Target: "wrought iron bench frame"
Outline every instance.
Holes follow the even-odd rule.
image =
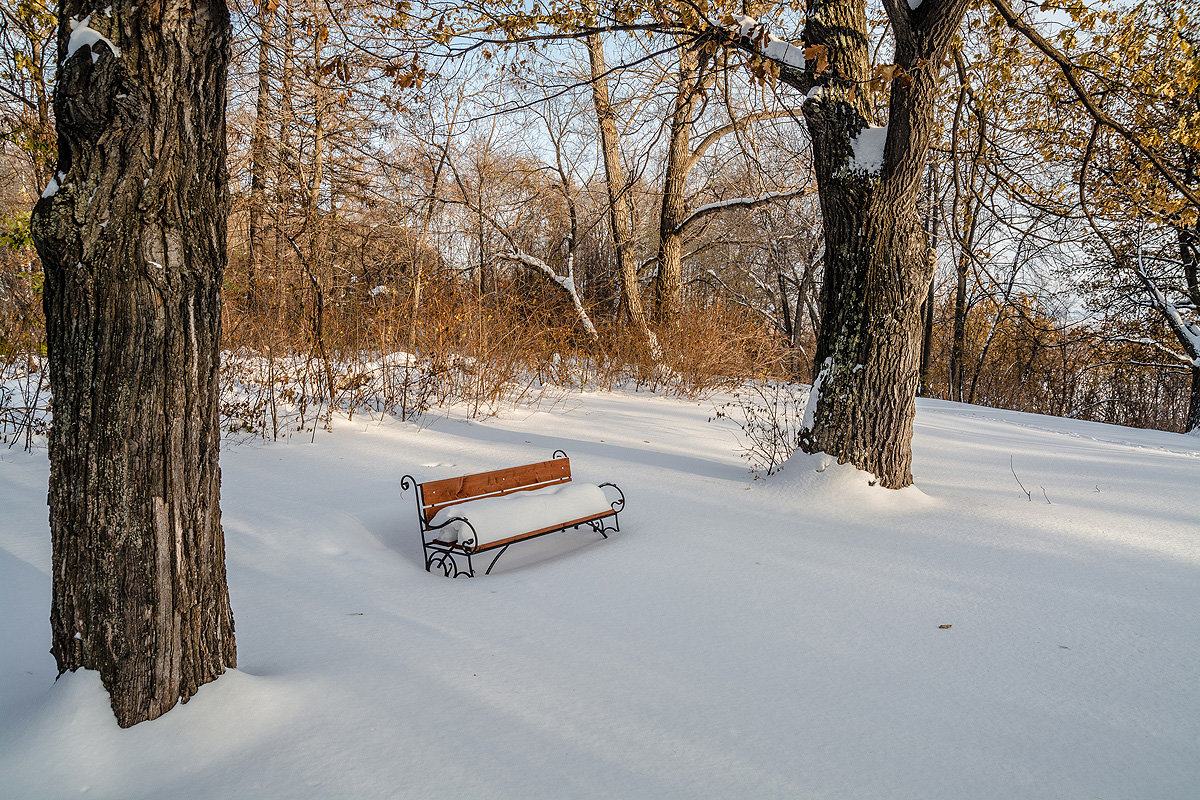
[[[401,481],[402,492],[414,487],[426,571],[430,573],[435,565],[446,577],[475,577],[473,557],[482,553],[499,550],[485,571],[488,575],[496,563],[512,544],[586,525],[606,539],[608,531],[619,532],[619,513],[624,509],[625,497],[620,488],[612,482],[600,483],[600,487],[612,487],[620,497],[610,503],[611,510],[477,546],[478,535],[474,527],[466,517],[452,516],[434,525],[429,522],[441,509],[472,500],[506,495],[571,482],[569,459],[564,451],[556,450],[549,461],[421,483],[410,475],[404,475]],[[460,531],[459,542],[442,542],[428,535],[455,522],[462,522],[470,532]],[[459,569],[457,557],[465,557],[466,570]],[[433,500],[426,498],[427,487]]]

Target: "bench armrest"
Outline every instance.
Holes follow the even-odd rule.
[[[458,543],[465,549],[471,549],[478,540],[478,535],[474,527],[466,517],[457,516],[451,517],[435,525],[430,525],[424,513],[421,485],[411,475],[404,475],[401,480],[401,488],[403,492],[411,488],[416,488],[415,497],[419,524],[423,542],[427,532],[441,529],[454,522],[462,522],[471,532],[470,538],[462,538]]]
[[[613,488],[619,496],[619,499],[611,502],[611,506],[614,512],[619,512],[623,510],[625,503],[625,497],[621,489],[616,484],[609,482],[605,482],[597,485],[602,488],[607,486]]]
[[[462,522],[466,527],[470,529],[471,534],[470,538],[465,538],[461,529],[458,544],[466,550],[471,550],[478,540],[478,535],[472,523],[465,517],[456,516],[448,519],[436,525],[427,525],[425,530],[430,531],[438,530],[445,527],[454,522]]]

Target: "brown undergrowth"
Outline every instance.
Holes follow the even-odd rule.
[[[521,285],[502,286],[486,296],[446,281],[430,287],[414,317],[410,297],[383,290],[369,290],[318,303],[311,298],[282,302],[226,303],[221,406],[228,431],[276,438],[330,423],[332,414],[385,414],[408,420],[454,405],[473,417],[487,417],[506,407],[551,401],[572,390],[602,391],[623,388],[697,397],[756,378],[784,375],[793,359],[790,350],[742,308],[717,302],[686,304],[672,329],[659,331],[664,363],[656,364],[630,331],[603,308],[589,309],[600,333],[597,341],[586,334],[565,298]]]

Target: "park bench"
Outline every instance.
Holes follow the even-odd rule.
[[[483,574],[487,575],[511,544],[586,526],[606,539],[608,531],[620,531],[618,515],[626,503],[623,493],[614,483],[586,484],[572,481],[569,458],[559,449],[548,461],[421,483],[409,475],[402,476],[402,491],[414,487],[426,572],[436,567],[448,577],[475,576],[473,557],[485,552],[498,551]],[[611,501],[602,487],[609,487],[619,497]],[[458,557],[465,559],[466,570],[459,570]]]

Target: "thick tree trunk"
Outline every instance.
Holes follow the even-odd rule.
[[[53,389],[49,495],[53,569],[52,648],[60,673],[82,667],[98,670],[122,727],[158,716],[236,663],[233,622],[227,589],[219,501],[218,361],[228,193],[225,157],[225,90],[230,41],[229,14],[223,0],[171,7],[114,0],[108,11],[92,11],[78,0],[64,0],[59,7],[59,71],[55,99],[59,155],[56,177],[34,210],[33,231],[45,272],[45,307],[50,371]],[[104,37],[71,51],[72,32],[86,26]]]
[[[631,224],[631,206],[628,195],[628,179],[621,160],[616,115],[612,107],[606,75],[607,69],[602,40],[599,34],[592,34],[586,37],[590,66],[593,103],[597,118],[609,205],[609,217],[615,251],[623,303],[637,337],[655,362],[661,361],[661,350],[657,338],[650,329],[640,290]]]
[[[832,68],[818,80],[827,85],[804,104],[805,115],[811,136],[826,239],[825,276],[821,294],[821,328],[817,343],[812,425],[801,442],[807,452],[824,452],[874,474],[884,487],[899,488],[911,484],[911,435],[919,370],[922,323],[920,309],[933,273],[928,242],[916,206],[931,135],[940,67],[968,0],[926,0],[914,11],[902,0],[884,2],[896,37],[896,62],[904,72],[891,86],[889,122],[880,170],[854,168],[870,150],[860,133],[872,117],[868,94],[861,89],[870,78],[863,0],[810,0],[804,43],[824,47]]]

